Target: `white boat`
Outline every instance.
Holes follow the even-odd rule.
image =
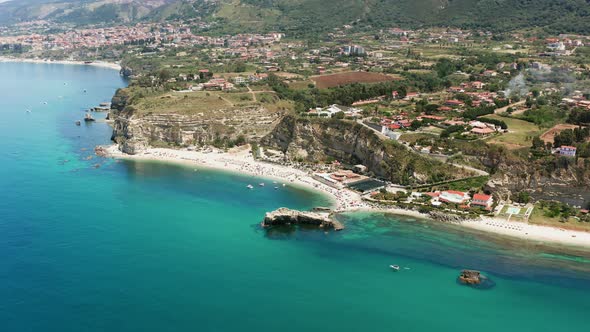
[[[248,190],[249,189],[253,189],[254,187],[253,186],[249,184],[250,185],[247,185]]]
[[[285,187],[287,185],[283,183],[282,186]]]
[[[391,265],[389,266],[392,270],[397,271],[401,270],[399,269],[401,268],[397,265]]]
[[[266,185],[263,183],[259,183],[260,188],[261,187],[264,187]]]

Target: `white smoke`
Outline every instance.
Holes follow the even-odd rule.
[[[504,92],[505,97],[515,96],[523,97],[528,94],[529,90],[527,86],[524,74],[521,71],[518,75],[511,79],[506,90]]]

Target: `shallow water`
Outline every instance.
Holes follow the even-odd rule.
[[[338,234],[310,229],[263,230],[258,226],[264,212],[282,206],[304,209],[328,204],[326,198],[303,190],[289,187],[276,191],[270,186],[248,190],[244,186],[264,180],[226,173],[151,162],[118,162],[92,157],[94,145],[108,143],[110,128],[100,121],[75,127],[74,121],[82,118],[84,109],[109,99],[125,82],[112,70],[81,66],[44,65],[0,63],[0,233],[0,319],[3,331],[324,331],[454,331],[465,327],[485,331],[545,331],[585,329],[590,305],[589,258],[584,254],[534,247],[515,241],[493,241],[467,231],[430,222],[377,214],[359,213],[339,215],[348,228]],[[479,268],[497,284],[492,290],[476,290],[455,284],[461,268]],[[392,273],[388,264],[402,265],[402,271]]]

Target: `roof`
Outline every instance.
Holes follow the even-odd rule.
[[[473,200],[482,201],[487,201],[492,198],[490,195],[480,194],[474,194],[473,199]]]
[[[576,150],[576,147],[570,146],[564,146],[566,145],[562,146],[561,145],[560,149],[569,149]]]
[[[490,128],[474,128],[470,130],[472,131],[471,132],[482,134],[486,134],[493,133],[496,131]]]
[[[446,193],[444,192],[451,194],[459,195],[464,196],[466,193],[460,191],[450,190],[445,190],[447,191],[443,191],[442,193]]]

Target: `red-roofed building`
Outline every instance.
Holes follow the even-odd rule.
[[[445,100],[445,105],[453,107],[461,107],[465,105],[462,101],[456,100],[447,100],[446,102]]]
[[[477,128],[478,127],[470,129],[472,134],[473,133],[479,135],[486,136],[484,135],[489,135],[496,132],[494,129],[486,127],[487,128]]]
[[[439,200],[443,202],[458,204],[465,204],[470,199],[469,194],[464,192],[452,190],[448,190],[446,191],[442,191],[439,196]]]
[[[484,207],[482,208],[490,209],[493,204],[493,199],[491,195],[479,194],[474,194],[473,198],[471,202],[471,206]]]
[[[446,118],[442,116],[426,115],[422,115],[418,117],[417,116],[417,120],[428,119],[436,121],[441,121],[446,119]]]
[[[408,92],[405,97],[404,100],[408,101],[413,99],[416,98],[420,97],[420,93],[414,92]]]
[[[476,89],[482,89],[484,85],[485,84],[480,81],[475,81],[470,83],[473,88]]]
[[[560,156],[561,155],[571,157],[575,157],[577,149],[575,148],[577,147],[569,146],[561,146],[559,149]]]

